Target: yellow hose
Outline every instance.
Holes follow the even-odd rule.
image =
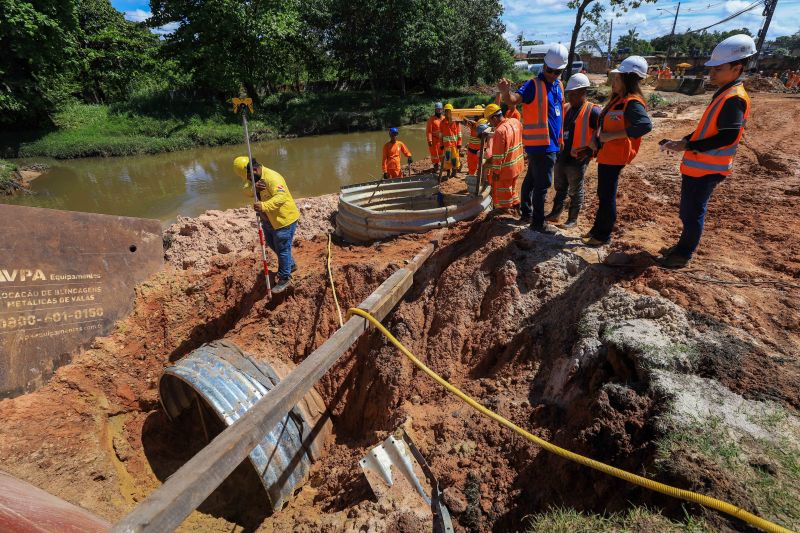
[[[761,518],[738,507],[718,499],[686,490],[673,487],[614,467],[575,453],[557,446],[530,433],[500,415],[485,407],[438,375],[417,358],[374,317],[366,311],[356,308],[350,308],[346,316],[358,315],[367,320],[387,338],[409,359],[420,369],[450,392],[479,412],[491,418],[544,449],[559,456],[631,483],[666,495],[696,503],[721,512],[746,522],[765,531],[777,533],[793,533],[781,526]]]
[[[332,236],[329,232],[328,238],[327,253],[327,267],[330,283],[332,290],[334,301],[338,314],[339,322],[341,328],[344,324],[341,308],[340,307],[334,283],[331,267],[331,254],[332,256],[331,248]]]

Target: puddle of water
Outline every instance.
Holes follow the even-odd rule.
[[[173,221],[177,215],[195,216],[209,209],[225,209],[249,205],[249,197],[241,190],[242,182],[233,172],[232,162],[235,157],[247,154],[244,145],[194,149],[163,154],[108,158],[88,158],[64,161],[35,159],[51,167],[31,184],[36,196],[0,197],[0,202],[48,208],[160,219],[164,224]],[[285,177],[293,195],[298,198],[338,192],[341,185],[380,179],[382,146],[389,138],[385,131],[377,131],[307,137],[260,142],[252,145],[253,156]],[[402,127],[400,138],[407,144],[415,159],[422,159],[428,155],[423,124]]]

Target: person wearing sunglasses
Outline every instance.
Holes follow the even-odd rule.
[[[568,63],[568,51],[563,45],[555,43],[550,45],[544,59],[544,69],[538,76],[529,80],[514,93],[510,93],[510,81],[504,78],[497,83],[503,102],[510,106],[522,105],[522,137],[525,150],[528,155],[528,168],[521,189],[521,224],[529,223],[533,230],[544,233],[553,234],[557,232],[556,228],[545,221],[545,200],[548,190],[552,184],[554,166],[562,144],[562,123],[564,103],[564,91],[560,79],[561,74]]]
[[[633,161],[638,152],[642,138],[652,130],[652,122],[646,110],[646,105],[640,86],[641,82],[647,77],[648,66],[646,60],[640,56],[631,56],[622,61],[618,68],[611,71],[612,97],[602,111],[599,120],[600,126],[591,140],[590,148],[597,153],[597,193],[599,202],[593,226],[581,239],[585,245],[596,247],[609,243],[617,218],[616,199],[619,177],[624,167]]]

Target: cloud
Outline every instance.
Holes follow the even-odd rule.
[[[152,16],[152,13],[141,9],[136,9],[130,10],[124,12],[125,19],[134,22],[142,22],[148,19]]]

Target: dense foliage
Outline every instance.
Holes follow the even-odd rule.
[[[53,122],[57,112],[76,102],[96,104],[126,104],[135,112],[162,107],[162,99],[184,94],[207,101],[221,102],[242,91],[259,100],[284,88],[298,92],[313,85],[334,89],[371,89],[374,100],[385,89],[401,92],[458,86],[497,78],[512,66],[512,48],[503,38],[501,0],[262,0],[254,3],[237,0],[150,0],[152,16],[146,23],[130,22],[106,0],[3,0],[0,4],[0,100],[0,124],[22,127]],[[161,38],[150,29],[170,24],[175,29]]]

